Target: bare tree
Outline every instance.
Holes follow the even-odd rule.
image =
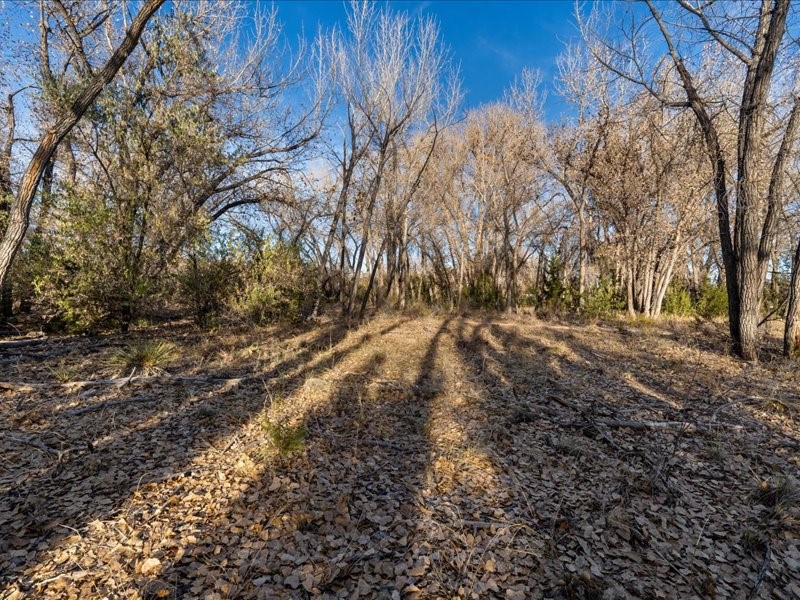
[[[718,228],[729,302],[729,325],[735,353],[748,360],[757,359],[759,314],[764,283],[784,191],[783,175],[796,132],[798,106],[785,82],[796,68],[796,42],[786,34],[790,0],[767,0],[757,3],[706,3],[682,0],[665,8],[647,0],[645,12],[634,6],[624,18],[617,15],[613,22],[625,24],[615,30],[600,32],[600,7],[582,25],[583,33],[596,59],[613,73],[647,90],[667,107],[692,110],[704,137],[707,157],[712,168]],[[726,154],[719,122],[729,110],[737,124],[735,159]],[[714,77],[706,77],[710,64],[717,70]],[[729,184],[731,167],[735,167],[733,185]],[[654,36],[660,37],[662,44],[653,43]],[[784,127],[776,127],[776,121],[785,121]]]
[[[355,258],[345,314],[351,314],[357,295],[360,277],[369,244],[376,204],[382,191],[387,173],[397,161],[397,154],[410,136],[418,136],[427,131],[434,131],[445,118],[449,108],[442,109],[440,102],[444,95],[443,79],[447,66],[447,59],[439,40],[438,28],[434,20],[423,18],[414,20],[404,13],[395,13],[387,9],[376,10],[375,5],[365,2],[352,3],[349,8],[347,33],[335,31],[329,41],[329,51],[335,66],[342,111],[347,117],[342,132],[342,150],[335,159],[341,170],[341,186],[336,208],[322,255],[324,268],[327,262],[338,223],[344,220],[348,203],[357,211],[361,226],[354,250]],[[360,183],[358,191],[352,188],[353,178],[357,173]],[[436,136],[429,136],[430,143],[435,143]]]

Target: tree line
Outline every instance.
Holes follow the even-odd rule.
[[[757,357],[764,322],[783,318],[785,354],[800,351],[800,263],[797,18],[789,1],[602,5],[576,12],[583,41],[560,54],[556,86],[565,108],[562,119],[544,118],[543,83],[537,72],[523,71],[496,102],[464,110],[458,70],[434,20],[367,3],[352,3],[343,25],[296,44],[282,33],[279,12],[233,2],[86,2],[46,0],[4,8],[6,25],[3,31],[0,181],[0,277],[3,317],[35,309],[55,328],[89,329],[112,325],[126,328],[141,318],[186,309],[202,321],[223,313],[259,320],[310,318],[331,304],[349,318],[362,318],[371,307],[421,305],[515,311],[523,307],[600,316],[619,310],[654,318],[664,313],[727,316],[733,352],[748,360]]]

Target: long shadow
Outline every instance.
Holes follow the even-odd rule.
[[[284,360],[262,374],[261,380],[225,388],[202,391],[178,384],[160,386],[157,392],[164,396],[160,402],[137,405],[124,423],[129,428],[121,434],[119,421],[106,418],[98,423],[97,413],[78,417],[58,416],[49,420],[46,430],[37,429],[39,437],[47,437],[48,429],[60,439],[66,439],[73,450],[57,458],[48,457],[45,465],[36,475],[25,478],[20,472],[16,481],[5,479],[0,495],[0,553],[3,557],[0,591],[14,585],[29,592],[35,582],[27,576],[68,535],[85,533],[90,523],[132,517],[131,528],[136,526],[137,515],[122,514],[126,501],[150,480],[182,480],[198,469],[193,463],[195,458],[228,437],[264,408],[263,381],[278,384],[284,393],[290,393],[302,385],[306,378],[329,367],[331,361],[339,360],[356,349],[364,340],[339,348],[348,331],[333,324],[317,331],[297,355]]]
[[[669,578],[682,593],[702,596],[710,581],[724,594],[750,589],[762,563],[761,554],[742,552],[744,522],[719,518],[731,496],[747,496],[754,486],[749,468],[761,478],[777,470],[793,471],[785,456],[766,464],[744,448],[712,457],[707,439],[683,434],[564,425],[563,420],[586,422],[597,416],[688,418],[685,408],[669,403],[708,391],[701,381],[680,387],[645,348],[634,354],[585,340],[586,332],[553,333],[543,324],[533,337],[514,321],[500,325],[487,318],[477,322],[445,320],[416,360],[393,347],[393,355],[381,350],[382,335],[406,335],[400,322],[373,333],[329,327],[316,331],[299,354],[281,361],[263,375],[275,401],[303,400],[302,419],[309,433],[302,451],[289,457],[259,457],[260,446],[236,452],[253,458],[248,471],[224,486],[206,488],[202,477],[194,481],[195,459],[234,435],[264,409],[264,393],[257,383],[201,394],[173,385],[161,406],[143,405],[132,429],[120,435],[112,422],[93,423],[94,417],[52,419],[47,427],[70,431],[70,445],[98,439],[93,451],[72,452],[19,485],[0,490],[0,585],[20,581],[25,589],[40,594],[25,574],[71,534],[85,534],[96,519],[140,529],[171,504],[133,513],[125,510],[126,500],[146,490],[142,478],[176,480],[169,493],[189,505],[188,495],[227,493],[220,511],[206,514],[203,499],[187,521],[171,524],[182,544],[179,557],[169,545],[159,557],[167,570],[158,577],[173,598],[216,592],[223,597],[305,598],[368,594],[382,598],[431,576],[429,563],[416,564],[421,548],[440,553],[423,513],[445,504],[463,516],[464,536],[490,532],[505,545],[505,559],[516,576],[530,579],[526,597],[601,597],[603,593],[655,598]],[[441,359],[442,338],[451,335],[464,379],[479,391],[450,416],[494,479],[478,506],[456,488],[428,504],[420,490],[430,490],[431,464],[438,460],[427,431],[445,380]],[[428,591],[434,596],[454,592],[466,566],[443,567],[441,579],[454,585]],[[769,570],[762,591],[776,590],[787,577],[786,565]],[[156,595],[158,582],[141,575],[142,595]],[[85,597],[119,595],[117,588],[83,590]],[[506,597],[486,587],[479,597]],[[785,551],[786,540],[772,547],[778,556]],[[145,528],[145,544],[158,540]],[[317,389],[303,385],[320,376]],[[559,401],[583,408],[574,413]]]
[[[414,567],[409,558],[418,536],[424,538],[427,532],[415,532],[407,526],[413,520],[429,460],[429,444],[426,431],[431,402],[441,390],[441,373],[436,363],[439,341],[449,325],[446,320],[428,343],[418,363],[413,356],[387,355],[380,347],[352,357],[329,391],[306,407],[303,419],[309,434],[301,453],[267,459],[244,493],[230,501],[228,509],[249,526],[233,533],[228,522],[209,524],[203,534],[207,541],[173,564],[161,578],[177,598],[206,586],[202,565],[214,560],[217,565],[227,563],[235,566],[223,570],[227,597],[299,598],[352,596],[358,590],[386,597],[405,586]],[[400,372],[398,360],[417,371],[414,379],[408,370]],[[222,552],[215,556],[216,543],[227,540]],[[380,331],[401,330],[402,324]]]
[[[638,598],[658,594],[667,576],[674,581],[676,593],[708,594],[711,588],[726,594],[751,589],[763,564],[763,541],[747,552],[747,528],[753,524],[748,500],[754,490],[752,474],[765,478],[771,473],[791,470],[791,465],[772,456],[769,466],[747,449],[748,441],[724,430],[710,436],[679,431],[647,431],[590,425],[595,417],[615,417],[619,419],[692,420],[692,399],[709,393],[703,382],[689,378],[689,385],[678,386],[676,379],[649,348],[619,350],[596,342],[587,342],[580,328],[543,340],[520,335],[513,328],[482,325],[467,343],[481,354],[479,374],[498,397],[498,405],[507,407],[508,435],[505,446],[513,450],[515,460],[533,464],[532,476],[520,475],[530,489],[558,482],[550,496],[542,494],[536,507],[539,531],[547,537],[552,554],[539,565],[549,582],[562,581],[546,591],[545,596],[588,597],[621,590]],[[768,573],[763,588],[764,594],[779,588],[792,578],[785,564]],[[789,530],[772,523],[779,540]],[[733,500],[742,506],[722,509],[723,503]],[[590,423],[575,428],[563,422]],[[563,416],[553,420],[553,408]],[[738,517],[723,516],[728,509]],[[502,451],[503,445],[494,444],[494,450]],[[772,542],[779,548],[786,542]]]

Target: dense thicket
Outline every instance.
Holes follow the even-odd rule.
[[[768,318],[785,318],[785,353],[796,354],[800,345],[800,250],[796,18],[785,0],[765,0],[759,4],[697,4],[610,6],[579,14],[585,45],[566,49],[558,67],[566,117],[555,123],[542,118],[539,77],[527,71],[494,103],[462,111],[457,71],[434,22],[368,4],[351,4],[346,24],[288,52],[278,15],[234,2],[145,3],[141,37],[124,37],[132,18],[123,4],[50,0],[27,5],[36,28],[19,27],[21,5],[7,6],[0,83],[3,89],[0,208],[8,270],[0,263],[4,317],[33,309],[53,327],[85,330],[131,323],[177,309],[203,322],[222,316],[256,320],[304,319],[333,304],[349,317],[362,317],[370,307],[424,305],[575,312],[596,318],[623,309],[632,315],[728,317],[734,351],[749,359],[757,355],[760,326]],[[26,236],[17,254],[20,212],[33,159],[26,139],[45,139],[63,123],[65,114],[75,121],[42,164]],[[82,115],[74,113],[75,102],[126,40],[133,46]],[[628,11],[619,29],[601,29],[605,10]]]

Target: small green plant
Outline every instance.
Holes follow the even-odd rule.
[[[741,542],[742,548],[746,551],[751,553],[762,552],[769,540],[768,536],[765,532],[751,528],[747,528],[742,532]]]
[[[131,344],[114,352],[107,361],[107,366],[116,373],[124,374],[134,370],[141,375],[148,375],[163,372],[161,367],[177,357],[177,350],[173,343],[162,341],[142,340]]]
[[[760,483],[758,488],[753,494],[753,501],[754,503],[763,505],[772,510],[777,514],[781,514],[800,502],[800,490],[795,482],[789,478],[781,475],[770,481],[765,480]]]
[[[265,417],[262,421],[262,425],[268,437],[271,444],[280,456],[289,456],[302,450],[305,440],[309,434],[304,424],[295,426],[291,426],[281,422],[271,420]]]
[[[49,367],[48,370],[55,379],[61,383],[67,383],[73,380],[77,377],[77,373],[75,369],[61,362],[57,367]]]

